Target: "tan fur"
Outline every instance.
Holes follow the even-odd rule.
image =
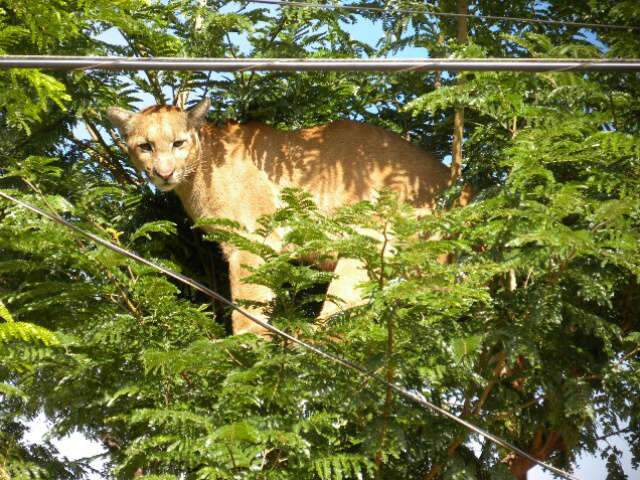
[[[430,155],[395,134],[375,126],[349,121],[339,121],[326,125],[290,132],[279,131],[261,123],[229,124],[219,127],[207,123],[196,129],[209,105],[202,103],[191,112],[184,112],[174,107],[156,106],[137,114],[111,108],[107,114],[124,135],[134,164],[149,175],[154,183],[163,190],[175,190],[189,216],[195,220],[205,218],[227,218],[237,221],[250,231],[255,230],[259,216],[272,213],[278,208],[280,193],[284,187],[297,187],[309,192],[323,211],[328,212],[350,203],[371,199],[381,190],[387,188],[398,192],[402,200],[408,201],[425,213],[432,208],[437,194],[448,185],[450,170]],[[267,288],[242,282],[248,273],[246,266],[259,266],[260,258],[227,245],[222,245],[229,262],[232,297],[266,302],[274,294]],[[349,298],[349,305],[357,302],[353,293],[362,276],[355,265],[338,261],[336,272],[339,277],[330,287],[330,293]],[[251,322],[234,312],[233,319],[234,334],[250,331],[262,333]],[[167,181],[154,174],[154,169],[164,169],[164,174],[173,167],[175,171]],[[144,152],[138,147],[142,142],[154,145],[154,152]],[[185,144],[176,149],[171,147],[176,139],[186,139]],[[273,247],[280,248],[280,239],[276,237],[267,240]],[[334,311],[326,304],[322,314]]]

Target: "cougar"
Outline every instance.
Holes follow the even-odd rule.
[[[152,106],[136,113],[117,107],[108,108],[107,115],[126,141],[129,155],[136,168],[145,173],[154,185],[162,191],[175,191],[191,219],[224,218],[234,220],[251,232],[256,229],[258,218],[278,209],[282,188],[295,187],[310,193],[321,210],[328,213],[347,204],[373,199],[379,190],[388,189],[397,192],[401,200],[412,203],[422,214],[431,211],[437,196],[449,183],[449,169],[432,156],[396,134],[376,126],[345,120],[295,131],[281,131],[259,122],[216,126],[205,121],[211,103],[207,98],[188,111],[169,105]],[[229,245],[222,245],[229,267],[230,286],[233,300],[242,299],[267,303],[274,295],[267,287],[243,281],[262,260],[258,256]],[[329,285],[328,294],[341,298],[346,308],[362,302],[356,286],[368,278],[359,261],[340,257],[332,266],[335,278]],[[263,329],[234,310],[231,317],[234,335],[249,332],[264,334]],[[321,317],[329,317],[341,307],[328,301],[322,306]],[[275,249],[281,248],[281,238],[276,233],[266,240]],[[267,321],[260,309],[250,309],[251,313]]]

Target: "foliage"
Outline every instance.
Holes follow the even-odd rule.
[[[274,324],[386,376],[461,416],[562,468],[571,468],[580,452],[599,452],[607,458],[610,478],[623,478],[616,451],[600,441],[621,432],[630,442],[635,463],[640,461],[640,283],[640,131],[640,80],[634,75],[601,73],[473,73],[460,82],[450,75],[405,73],[396,75],[333,73],[207,75],[202,73],[13,70],[0,75],[0,187],[114,242],[167,265],[227,294],[224,263],[212,241],[224,239],[263,256],[266,263],[253,273],[253,280],[273,288],[278,298],[266,307]],[[284,341],[228,336],[228,312],[195,292],[4,201],[0,207],[0,478],[80,478],[91,472],[86,462],[60,459],[51,444],[31,445],[24,438],[25,422],[43,411],[54,424],[53,436],[79,431],[104,445],[108,478],[203,479],[509,478],[531,467],[494,445]],[[285,191],[281,210],[261,221],[260,236],[285,227],[287,249],[276,253],[229,222],[215,218],[216,232],[207,239],[188,222],[175,197],[151,190],[131,167],[103,113],[108,105],[184,101],[187,94],[214,98],[213,122],[260,120],[288,130],[346,117],[376,123],[399,133],[443,157],[450,153],[453,108],[466,107],[464,178],[444,194],[434,215],[421,218],[386,191],[377,199],[323,215],[303,191]],[[7,0],[0,7],[0,53],[297,57],[363,56],[395,53],[408,45],[427,48],[435,56],[639,56],[638,38],[626,30],[584,31],[575,27],[470,21],[471,45],[456,45],[454,20],[303,8],[280,9],[209,0],[203,9],[197,1],[87,0],[33,1]],[[320,323],[313,318],[330,275],[299,263],[308,253],[358,258],[365,263],[371,280],[362,286],[369,303]],[[471,10],[487,14],[525,16],[640,24],[637,2],[498,2],[477,0]],[[352,37],[352,25],[364,18],[380,19],[385,35],[375,47]],[[472,184],[477,195],[468,207],[451,207],[463,183]],[[455,2],[441,1],[440,9],[451,12]],[[436,261],[445,254],[454,260],[447,265]]]

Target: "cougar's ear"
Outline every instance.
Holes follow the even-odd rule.
[[[187,114],[188,120],[188,124],[189,128],[193,128],[197,129],[205,123],[208,111],[211,105],[209,98],[204,98],[200,102],[190,109],[189,109]]]
[[[126,135],[130,121],[136,115],[135,113],[119,107],[109,107],[106,112],[108,118],[113,125],[119,130],[121,134]]]

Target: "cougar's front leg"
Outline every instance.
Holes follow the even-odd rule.
[[[234,302],[238,300],[246,300],[258,302],[270,302],[274,297],[274,292],[265,286],[249,283],[244,280],[251,274],[250,267],[256,267],[264,262],[261,258],[251,253],[235,249],[226,250],[229,267],[229,274],[231,294]],[[264,336],[268,336],[268,330],[260,326],[249,319],[236,310],[232,311],[232,324],[233,334],[237,335],[245,333],[253,333]],[[248,307],[243,309],[262,320],[269,323],[269,319],[265,316],[260,308]]]
[[[335,277],[331,282],[328,288],[327,296],[337,297],[344,303],[338,304],[331,300],[325,300],[319,316],[321,322],[327,321],[330,316],[348,309],[364,304],[365,300],[362,297],[358,286],[369,280],[365,265],[359,260],[348,258],[339,258],[334,273]]]

